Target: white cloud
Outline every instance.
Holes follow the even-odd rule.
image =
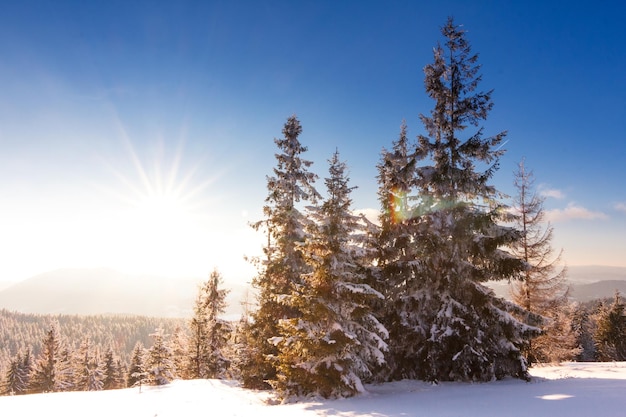
[[[548,188],[544,185],[540,185],[538,188],[539,194],[544,197],[554,198],[557,199],[561,199],[565,198],[565,194],[560,190],[551,188]]]
[[[598,219],[607,219],[608,217],[606,214],[598,211],[593,211],[583,207],[578,206],[574,203],[569,203],[567,207],[563,209],[558,209],[548,210],[545,212],[546,216],[546,220],[553,222],[560,222],[575,219],[593,220]]]
[[[618,203],[617,202],[614,206],[614,209],[618,211],[626,213],[626,203],[622,202]]]

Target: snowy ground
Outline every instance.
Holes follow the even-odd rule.
[[[144,387],[141,394],[136,388],[113,391],[41,394],[0,398],[0,416],[5,417],[21,416],[106,417],[185,417],[208,416],[231,417],[259,417],[330,416],[354,417],[471,416],[491,417],[514,416],[534,417],[547,416],[554,417],[565,416],[570,417],[599,415],[606,417],[626,415],[626,362],[614,363],[574,363],[532,369],[533,380],[529,383],[513,379],[482,384],[446,383],[435,385],[414,381],[407,381],[367,386],[368,393],[354,398],[331,401],[306,401],[284,405],[269,405],[271,398],[267,392],[257,392],[241,389],[231,382],[212,380],[178,381],[164,387]]]

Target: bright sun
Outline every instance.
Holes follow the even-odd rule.
[[[155,274],[166,275],[175,275],[182,274],[194,264],[204,263],[204,269],[209,270],[206,253],[211,251],[213,243],[207,238],[212,228],[211,203],[206,194],[207,189],[215,180],[197,181],[194,175],[198,171],[187,165],[181,168],[182,150],[172,153],[171,159],[166,159],[168,153],[160,149],[152,161],[142,162],[130,144],[127,146],[133,166],[133,170],[122,173],[116,169],[115,173],[119,181],[114,193],[123,208],[108,220],[110,231],[104,239],[110,241],[109,250],[119,268],[131,272],[148,271]]]

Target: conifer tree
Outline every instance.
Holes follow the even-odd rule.
[[[624,313],[624,305],[619,292],[620,291],[616,291],[613,302],[610,306],[602,305],[596,317],[597,323],[597,328],[594,337],[598,354],[598,359],[602,361],[622,361],[626,360],[626,317]]]
[[[127,386],[130,387],[140,386],[146,382],[147,375],[145,361],[146,351],[141,342],[137,342],[134,347],[132,352],[131,359],[127,375]]]
[[[29,351],[23,356],[20,352],[11,360],[1,385],[0,386],[0,395],[18,395],[27,393],[30,369],[30,351]]]
[[[114,352],[110,346],[104,356],[103,371],[103,384],[102,389],[106,390],[123,388],[124,384],[124,379],[122,375],[122,371],[119,359],[115,357]]]
[[[224,313],[226,306],[226,298],[228,291],[221,288],[222,282],[221,274],[215,269],[207,280],[201,287],[195,302],[194,315],[190,323],[190,329],[189,352],[190,364],[189,368],[190,378],[218,378],[223,376],[229,365],[229,361],[224,354],[224,349],[229,337],[230,329],[228,323],[220,317]]]
[[[320,206],[308,207],[309,216],[313,221],[308,226],[308,238],[302,247],[304,257],[311,269],[310,273],[304,274],[301,282],[296,284],[292,293],[284,299],[284,304],[301,313],[296,317],[282,319],[279,323],[280,336],[274,339],[278,349],[278,375],[273,385],[282,397],[305,395],[320,395],[324,397],[339,397],[350,396],[363,391],[361,377],[371,377],[372,366],[380,366],[384,361],[386,331],[371,312],[371,300],[383,296],[365,283],[367,267],[366,260],[371,260],[363,246],[365,232],[361,217],[351,213],[351,205],[349,180],[345,172],[346,168],[336,151],[330,161],[329,176],[326,180],[328,198]]]
[[[176,326],[172,335],[171,342],[172,351],[174,367],[174,373],[176,378],[185,379],[189,379],[188,366],[189,362],[188,351],[188,340],[181,326]]]
[[[391,150],[382,149],[380,162],[377,166],[379,187],[378,196],[381,207],[381,213],[379,217],[380,227],[374,231],[376,237],[372,241],[378,252],[377,264],[379,271],[379,281],[378,286],[384,294],[384,302],[378,304],[377,313],[389,332],[389,348],[386,360],[386,366],[379,369],[376,377],[381,380],[411,378],[417,377],[413,364],[416,360],[414,351],[422,340],[422,335],[417,330],[412,313],[416,307],[412,292],[418,290],[417,263],[421,256],[416,240],[418,233],[414,217],[415,211],[415,193],[416,177],[414,151],[415,145],[410,143],[407,137],[407,126],[403,120],[398,139],[393,142]]]
[[[501,194],[489,182],[497,168],[505,131],[484,139],[482,127],[462,139],[469,126],[478,126],[492,108],[491,93],[476,91],[480,82],[478,56],[472,53],[464,31],[449,19],[442,29],[446,44],[434,48],[434,62],[424,68],[426,93],[436,102],[430,116],[420,115],[428,136],[418,135],[418,145],[414,155],[416,160],[415,183],[418,192],[414,211],[410,215],[417,231],[411,243],[418,245],[418,257],[411,264],[413,271],[406,278],[415,282],[401,282],[402,287],[395,289],[403,306],[408,306],[400,316],[404,325],[414,328],[415,343],[407,353],[412,360],[403,362],[403,372],[428,380],[453,380],[486,381],[507,376],[528,378],[527,367],[520,350],[524,342],[539,332],[538,328],[526,325],[512,315],[517,314],[525,320],[533,317],[515,304],[496,297],[483,283],[490,280],[517,279],[524,266],[524,262],[503,249],[520,238],[520,233],[513,228],[500,225],[509,220],[504,205],[497,201]]]
[[[534,180],[532,171],[527,171],[522,160],[515,175],[515,186],[518,192],[512,207],[516,226],[522,233],[521,238],[511,246],[511,252],[527,264],[522,274],[522,280],[513,282],[511,286],[512,299],[526,310],[547,318],[542,328],[543,334],[528,343],[524,350],[528,362],[555,362],[574,359],[580,350],[577,345],[577,337],[572,325],[572,309],[568,299],[569,291],[566,275],[566,268],[559,266],[562,250],[557,256],[553,256],[552,241],[553,229],[550,225],[544,226],[545,213],[543,207],[545,199],[535,193],[533,189]]]
[[[252,282],[258,293],[258,309],[252,314],[245,355],[249,361],[241,366],[243,385],[250,388],[269,388],[267,381],[276,379],[276,362],[277,348],[267,340],[281,335],[277,326],[280,320],[298,317],[300,312],[282,302],[283,298],[293,292],[295,287],[302,284],[302,275],[311,272],[304,259],[300,245],[305,241],[305,226],[308,221],[300,209],[306,202],[315,203],[320,196],[313,186],[317,176],[307,170],[313,163],[300,156],[308,150],[298,139],[302,131],[301,122],[294,116],[289,117],[283,128],[283,138],[274,140],[280,152],[275,155],[278,164],[274,169],[274,175],[267,178],[268,195],[263,210],[265,219],[252,225],[257,230],[264,228],[267,234],[267,245],[264,249],[265,259],[256,261],[258,274]]]
[[[172,358],[172,351],[163,329],[164,328],[158,328],[150,335],[153,339],[153,344],[147,351],[145,366],[145,370],[147,373],[147,383],[154,385],[164,385],[168,384],[174,379],[173,370],[174,366]]]
[[[22,359],[19,353],[16,358],[12,359],[7,370],[1,385],[0,386],[0,395],[13,395],[20,394],[25,388],[23,384],[23,376],[20,371],[19,366]]]
[[[77,357],[75,361],[77,368],[75,371],[76,379],[75,389],[82,391],[95,391],[103,389],[104,372],[100,365],[98,356],[91,343],[89,337],[87,337],[82,342],[77,353]]]
[[[572,325],[574,332],[577,336],[576,341],[576,345],[580,347],[580,351],[574,360],[578,362],[592,362],[597,360],[597,351],[594,337],[596,329],[596,322],[592,313],[589,309],[584,306],[579,304],[575,304],[576,307],[572,317]]]
[[[43,341],[42,350],[35,364],[29,390],[36,393],[64,391],[70,389],[72,382],[67,370],[69,367],[69,350],[63,345],[58,332],[58,323],[53,322],[50,326]]]

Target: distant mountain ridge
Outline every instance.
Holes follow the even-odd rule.
[[[585,302],[590,300],[610,297],[614,296],[615,290],[619,290],[622,294],[626,295],[626,267],[600,266],[590,265],[592,266],[569,266],[567,269],[567,279],[570,286],[570,295],[573,301]],[[506,298],[510,298],[510,283],[500,281],[498,282],[491,282],[487,285],[493,289],[498,296]]]
[[[195,297],[202,279],[192,278],[173,279],[146,275],[141,276],[125,274],[111,269],[101,268],[97,269],[62,269],[38,275],[0,290],[0,308],[23,313],[44,314],[76,314],[81,315],[122,314],[158,317],[191,317]],[[626,296],[626,267],[588,266],[570,266],[568,270],[568,277],[571,287],[571,295],[574,300],[583,302],[599,298],[612,297],[617,289]],[[242,311],[241,302],[248,288],[242,285],[234,286],[225,281],[224,288],[231,290],[225,317],[235,320],[240,317]],[[496,282],[489,284],[499,296],[509,298],[509,285],[505,282]]]
[[[0,307],[12,311],[37,314],[77,314],[81,315],[120,314],[139,315],[157,317],[191,317],[195,297],[202,279],[187,278],[173,279],[153,276],[124,274],[111,269],[100,268],[98,269],[62,269],[38,275],[15,284],[0,291]],[[240,307],[236,301],[236,305],[229,308],[226,314],[236,314]],[[236,298],[242,290],[234,287],[232,298]]]

